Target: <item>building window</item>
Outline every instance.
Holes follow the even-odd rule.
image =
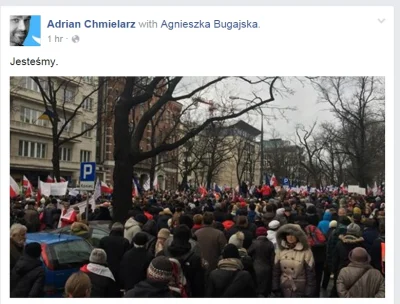
[[[46,144],[42,143],[20,140],[19,143],[19,151],[18,155],[21,156],[25,157],[38,158],[45,158],[46,154]]]
[[[23,107],[21,109],[20,116],[20,120],[21,122],[33,124],[46,127],[49,126],[49,122],[50,121],[41,119],[42,120],[37,119],[43,114],[43,112]]]
[[[85,110],[92,111],[93,105],[93,98],[89,97],[85,99],[82,105],[82,108]]]
[[[74,90],[69,88],[65,88],[64,91],[64,98],[65,102],[73,102],[74,100],[75,92]]]
[[[71,161],[72,159],[72,150],[71,148],[61,147],[59,150],[59,159],[62,161]]]
[[[80,153],[80,161],[83,162],[90,162],[91,160],[91,151],[81,150]]]
[[[68,122],[65,126],[63,132],[70,132],[72,127],[72,120]],[[63,126],[64,126],[65,122],[65,120],[61,118],[59,122],[58,123],[58,130],[60,131]]]
[[[83,80],[88,83],[93,83],[93,77],[88,76],[84,76],[86,77],[83,77]]]
[[[82,123],[82,132],[85,132],[83,135],[87,137],[91,137],[92,135],[92,126],[86,123]],[[87,132],[84,131],[88,130]]]
[[[40,89],[36,82],[30,77],[23,77],[21,81],[21,87],[25,88],[26,89],[40,93],[41,93]],[[47,93],[49,92],[49,88],[48,81],[46,80],[41,79],[40,81],[42,89]]]

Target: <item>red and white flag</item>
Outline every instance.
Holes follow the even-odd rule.
[[[158,184],[158,178],[156,174],[153,184],[153,188],[156,190],[158,190],[159,185]]]
[[[111,194],[113,192],[112,188],[108,186],[105,182],[101,181],[101,191],[102,193],[106,193]]]
[[[134,180],[132,180],[133,182],[132,193],[132,197],[137,197],[138,195],[137,187],[136,186],[136,182],[135,184]]]
[[[20,188],[19,186],[11,176],[10,177],[10,198],[13,198],[18,196],[20,192]]]
[[[61,177],[60,178],[60,182],[66,182],[67,180],[65,178]]]
[[[37,205],[40,206],[41,194],[41,184],[40,177],[38,177],[38,187],[37,198],[36,202],[37,200]]]
[[[278,182],[274,174],[271,176],[270,182],[270,186],[274,186],[274,187],[278,186]]]
[[[46,183],[54,183],[55,181],[49,174],[46,180]]]
[[[25,175],[23,177],[23,182],[22,184],[25,189],[25,197],[29,197],[32,196],[33,189],[32,185]]]

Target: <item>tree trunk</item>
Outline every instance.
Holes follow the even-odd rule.
[[[53,178],[56,178],[59,183],[60,181],[60,155],[59,150],[58,141],[54,136],[53,138],[53,152],[52,156],[53,172]]]
[[[134,156],[131,152],[131,144],[129,128],[129,118],[130,108],[128,103],[124,102],[124,96],[121,96],[121,100],[116,103],[115,110],[114,133],[114,139],[115,143],[114,152],[115,165],[113,178],[114,182],[113,202],[114,214],[114,222],[119,222],[124,223],[128,217],[128,212],[132,206],[132,189]]]

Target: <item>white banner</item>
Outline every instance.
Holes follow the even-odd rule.
[[[351,193],[358,193],[359,189],[359,186],[357,185],[349,185],[348,188],[348,192]]]
[[[66,194],[68,186],[68,182],[52,183],[45,183],[40,181],[40,183],[41,195],[46,196],[51,196],[49,195],[58,196],[63,196]]]

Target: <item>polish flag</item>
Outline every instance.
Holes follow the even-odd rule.
[[[101,182],[101,191],[102,193],[106,193],[111,194],[113,192],[112,188],[107,185],[107,184],[102,181]]]
[[[201,195],[201,197],[205,197],[207,195],[207,191],[205,187],[206,186],[200,185],[200,188],[199,186],[198,191]]]
[[[38,177],[38,185],[37,200],[37,205],[40,206],[41,194],[41,184],[42,182],[40,181],[40,177]]]
[[[66,182],[67,180],[65,178],[61,177],[60,178],[60,182]]]
[[[49,174],[46,180],[46,183],[54,183],[54,180]]]
[[[11,176],[10,177],[10,198],[14,198],[18,196],[20,192],[20,188],[19,186]]]
[[[271,176],[270,182],[270,186],[274,186],[274,187],[278,186],[278,182],[274,174]]]
[[[25,196],[28,197],[32,196],[33,189],[32,185],[25,175],[23,177],[23,187],[26,188],[25,191]]]
[[[153,183],[153,186],[155,190],[158,190],[158,185],[159,187],[158,182],[158,177],[156,176]]]
[[[132,197],[137,197],[138,195],[138,193],[136,185],[134,181],[133,182],[132,193]]]

